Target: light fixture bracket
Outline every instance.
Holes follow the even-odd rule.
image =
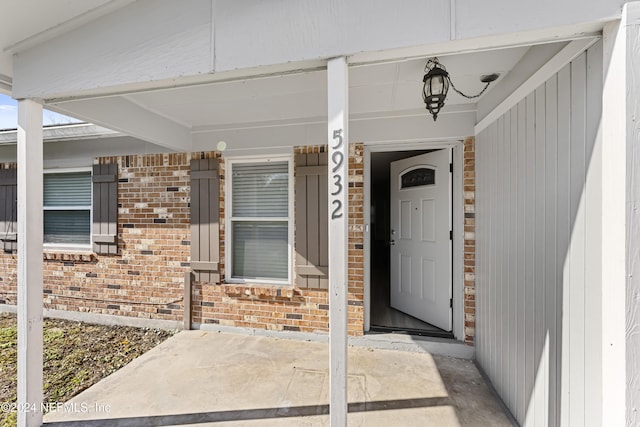
[[[428,60],[424,70],[422,95],[426,108],[430,113],[436,122],[437,116],[444,104],[448,91],[450,85],[455,92],[468,99],[472,99],[480,97],[486,91],[490,84],[499,78],[499,73],[494,73],[481,76],[480,80],[485,84],[484,88],[476,95],[468,95],[457,89],[451,80],[450,74],[446,70],[446,69],[439,61],[437,56]]]

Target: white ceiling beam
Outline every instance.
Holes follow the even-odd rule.
[[[135,0],[111,0],[99,6],[88,10],[66,21],[45,29],[24,39],[14,43],[4,48],[2,52],[12,54],[25,50],[80,27],[104,15],[106,15],[133,2]]]
[[[327,116],[315,116],[293,119],[283,119],[264,121],[245,122],[198,126],[191,128],[192,134],[202,134],[213,133],[223,131],[237,131],[251,129],[261,129],[277,127],[297,126],[325,124],[327,120]],[[425,118],[428,114],[425,108],[416,109],[396,110],[358,113],[349,113],[349,122],[377,120],[395,119],[411,117]],[[460,104],[446,105],[440,113],[439,117],[448,114],[470,113],[475,113],[476,109],[476,103],[471,103],[467,104]]]
[[[425,110],[420,114],[381,118],[373,116],[359,119],[349,118],[350,141],[364,141],[368,144],[382,144],[406,142],[419,142],[462,139],[473,134],[475,122],[475,111],[465,111],[441,114],[436,123]],[[193,152],[214,149],[219,141],[225,141],[228,151],[235,154],[256,150],[289,149],[293,146],[322,145],[326,144],[326,117],[323,121],[313,121],[266,126],[260,127],[256,126],[243,128],[239,127],[202,130],[193,134],[194,140]]]
[[[618,17],[624,0],[567,0],[560,2],[549,0],[522,3],[509,0],[489,0],[481,2],[473,0],[399,0],[392,2],[364,0],[332,1],[318,0],[279,2],[280,7],[274,8],[269,2],[218,0],[215,5],[215,72],[319,58],[327,58],[348,55],[350,64],[393,60],[399,58],[414,58],[449,52],[453,53],[504,46],[514,46],[576,38],[588,33],[601,31],[603,22]],[[434,18],[425,26],[425,16]],[[527,9],[527,14],[523,16],[522,9]]]
[[[158,145],[167,148],[178,151],[190,151],[192,147],[192,136],[189,128],[174,122],[150,111],[122,97],[109,97],[105,98],[80,100],[71,102],[51,105],[47,105],[48,109],[87,121]]]
[[[72,140],[75,141],[88,139],[92,139],[123,136],[119,132],[89,123],[79,123],[67,125],[49,126],[43,128],[43,137],[45,142]],[[17,130],[5,130],[0,132],[0,145],[13,144],[17,143]]]
[[[591,22],[563,27],[557,27],[513,33],[495,35],[470,39],[459,39],[442,42],[392,49],[355,53],[349,57],[349,64],[353,66],[363,66],[433,57],[441,57],[494,50],[520,47],[559,42],[566,42],[583,38],[589,38],[599,35],[602,29],[602,22]]]
[[[409,142],[420,142],[458,139],[462,139],[473,135],[473,126],[475,122],[475,112],[464,112],[439,115],[435,123],[430,115],[426,110],[422,116],[390,118],[383,120],[374,119],[370,120],[361,120],[352,122],[350,128],[352,141],[364,141],[370,144],[375,144]]]
[[[604,21],[618,16],[622,1],[580,0],[580,9],[563,7],[563,13],[548,13],[552,6],[537,7],[536,20],[525,17],[503,0],[492,0],[479,6],[472,1],[460,2],[452,10],[450,0],[403,0],[401,8],[394,2],[362,0],[338,1],[311,0],[303,2],[285,1],[277,8],[259,1],[192,0],[186,9],[181,2],[169,0],[135,1],[79,27],[33,45],[29,42],[14,46],[14,95],[18,98],[38,98],[46,101],[138,91],[207,81],[211,74],[223,74],[222,78],[237,78],[314,68],[330,57],[349,56],[350,65],[499,48],[583,37],[585,33],[601,31]],[[513,9],[509,15],[501,14],[495,25],[488,26],[472,21],[473,14],[488,10],[500,10],[493,4]],[[425,28],[423,16],[440,16]],[[469,26],[475,27],[474,33],[466,31]]]
[[[12,78],[3,74],[0,74],[0,93],[3,93],[8,95],[11,93],[12,87]]]
[[[560,42],[533,46],[529,48],[523,57],[514,65],[512,69],[502,76],[500,80],[493,84],[491,88],[479,101],[477,107],[477,121],[482,120],[486,115],[492,111],[514,91],[524,83],[538,70],[542,67],[563,49],[570,42]]]
[[[559,52],[543,65],[534,72],[515,89],[501,102],[481,119],[475,126],[475,134],[479,133],[490,125],[552,76],[596,42],[600,37],[593,37],[583,39],[575,40],[569,43]]]
[[[142,86],[161,86],[157,82],[167,83],[185,76],[196,76],[210,73],[213,55],[211,14],[212,0],[190,0],[186,8],[184,2],[172,0],[155,0],[151,1],[134,1],[107,14],[99,16],[84,25],[51,38],[45,38],[40,44],[13,47],[23,49],[16,52],[13,57],[14,97],[19,98],[35,98],[47,101],[69,94],[85,96],[90,93],[112,94],[117,90],[135,90]]]
[[[114,87],[97,87],[85,90],[81,94],[69,92],[57,94],[51,97],[45,97],[45,102],[58,103],[84,99],[117,96],[126,96],[149,92],[167,91],[213,84],[262,79],[274,77],[307,73],[317,71],[326,70],[326,60],[311,60],[302,62],[272,65],[257,68],[233,70],[219,73],[206,73],[190,76],[182,76],[175,78],[125,84]]]
[[[555,35],[562,35],[563,29],[579,23],[600,23],[600,30],[605,21],[619,18],[622,7],[627,0],[540,0],[534,1],[488,0],[483,1],[471,0],[449,0],[457,2],[456,13],[456,38],[461,39],[475,38],[493,34],[517,34],[521,32],[536,31],[542,31],[553,38],[554,30],[560,31]]]

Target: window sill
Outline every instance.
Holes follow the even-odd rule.
[[[96,262],[97,260],[96,254],[88,250],[72,250],[66,249],[66,250],[50,248],[45,248],[43,255],[43,259],[49,261],[61,261],[84,262]]]
[[[224,283],[221,286],[223,291],[228,295],[241,296],[247,298],[278,298],[295,299],[302,298],[300,290],[291,285],[259,284],[246,284]]]

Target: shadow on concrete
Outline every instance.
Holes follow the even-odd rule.
[[[43,423],[44,427],[73,427],[77,426],[98,427],[125,427],[185,425],[204,423],[258,420],[329,415],[329,405],[307,405],[302,406],[249,409],[183,414],[102,419]],[[448,406],[452,405],[451,399],[447,397],[434,397],[430,398],[419,398],[348,403],[348,413],[418,408],[425,407]]]

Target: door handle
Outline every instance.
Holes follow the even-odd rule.
[[[391,246],[395,245],[395,240],[391,240],[390,243]]]

